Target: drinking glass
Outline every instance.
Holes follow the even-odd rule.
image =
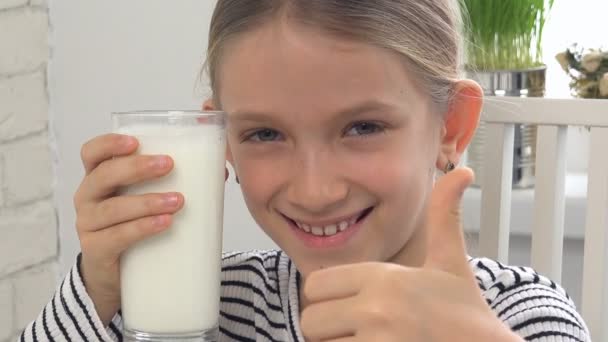
[[[173,215],[171,227],[159,234],[139,242],[123,253],[120,260],[122,313],[125,341],[217,341],[218,334],[223,212],[225,153],[225,112],[180,111],[138,111],[112,114],[113,132],[136,137],[140,143],[137,154],[150,155],[169,155],[174,160],[174,168],[167,176],[126,187],[120,193],[127,195],[151,193],[179,192],[184,195],[185,200],[183,208]]]

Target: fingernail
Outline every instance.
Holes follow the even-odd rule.
[[[153,168],[162,169],[166,168],[169,162],[167,157],[163,156],[156,156],[158,157],[154,157],[151,163],[151,165]]]
[[[120,143],[126,148],[129,148],[135,144],[136,140],[136,139],[130,136],[122,136],[121,139]]]
[[[170,195],[165,195],[163,198],[164,205],[167,207],[169,207],[174,208],[172,207],[177,207],[179,203],[179,196],[176,194],[168,194]]]
[[[167,215],[160,215],[162,216],[157,216],[153,218],[153,222],[154,226],[159,227],[165,226],[168,220],[168,219]]]

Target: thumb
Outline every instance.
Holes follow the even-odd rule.
[[[435,184],[431,195],[427,213],[427,255],[424,267],[444,271],[460,277],[472,278],[472,272],[468,264],[467,255],[462,228],[461,217],[461,200],[465,190],[473,182],[474,176],[473,171],[468,168],[458,168],[441,177]]]

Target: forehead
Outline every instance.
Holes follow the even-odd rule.
[[[369,44],[333,36],[308,26],[276,20],[236,37],[225,46],[219,71],[219,92],[222,104],[227,111],[240,109],[289,106],[293,108],[314,107],[319,110],[327,110],[353,102],[360,102],[366,98],[371,98],[389,103],[403,101],[407,102],[422,96],[413,83],[401,57],[395,53]]]

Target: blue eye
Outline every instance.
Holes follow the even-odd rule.
[[[359,136],[368,135],[383,132],[385,128],[378,124],[371,122],[359,122],[354,124],[350,127],[346,133],[347,136]]]
[[[248,136],[247,140],[257,142],[269,142],[278,140],[280,137],[280,133],[274,130],[270,129],[262,129],[255,132]]]

